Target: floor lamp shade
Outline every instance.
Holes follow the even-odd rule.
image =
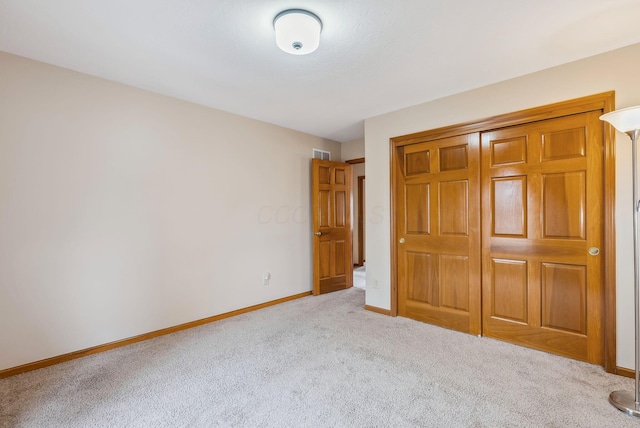
[[[609,123],[621,132],[628,133],[636,130],[640,130],[640,106],[636,106],[618,110],[603,115],[599,118]]]
[[[627,134],[631,138],[632,146],[633,227],[634,257],[634,303],[635,325],[635,391],[631,392],[626,390],[614,391],[609,395],[609,402],[618,409],[632,416],[640,417],[640,265],[638,257],[640,247],[638,233],[638,219],[640,207],[640,202],[638,196],[637,173],[637,140],[640,134],[640,106],[636,106],[618,110],[602,115],[600,119],[609,123],[618,130]]]

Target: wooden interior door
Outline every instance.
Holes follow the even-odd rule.
[[[398,295],[397,306],[399,315],[473,334],[481,334],[481,299],[480,214],[479,133],[469,135],[460,136],[398,147],[394,171],[396,187],[394,208],[396,221],[395,246]]]
[[[604,299],[603,274],[603,256],[598,253],[603,246],[603,127],[598,118],[601,112],[591,112],[481,133],[482,154],[483,254],[483,335],[602,365],[604,361],[603,338]]]
[[[352,181],[350,164],[314,159],[312,159],[312,199],[313,247],[313,294],[317,295],[351,287],[353,280],[353,267],[351,213]]]

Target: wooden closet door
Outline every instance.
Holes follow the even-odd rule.
[[[481,133],[482,165],[483,329],[484,335],[601,365],[604,361],[603,338],[603,256],[597,252],[603,248],[603,127],[598,118],[600,112],[592,112]]]
[[[395,203],[398,300],[398,315],[469,333],[480,334],[480,286],[481,280],[480,239],[479,134],[474,134],[415,144],[397,148]]]

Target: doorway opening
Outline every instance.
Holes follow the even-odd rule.
[[[366,227],[365,182],[365,158],[358,158],[345,161],[346,163],[351,164],[352,168],[353,183],[352,208],[353,217],[352,222],[353,226],[353,259],[354,263],[353,278],[353,286],[357,288],[366,289],[366,269],[365,265],[366,259],[365,251],[366,233]]]

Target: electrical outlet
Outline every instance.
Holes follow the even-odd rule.
[[[372,288],[375,289],[379,289],[379,284],[377,279],[373,280],[373,283]]]

